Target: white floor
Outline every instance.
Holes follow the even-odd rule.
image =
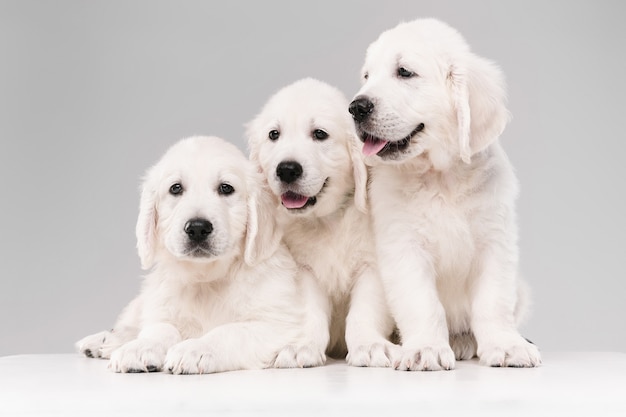
[[[164,373],[142,374],[115,374],[108,370],[106,361],[86,358],[76,355],[21,355],[0,357],[0,416],[27,415],[91,416],[104,415],[235,415],[299,416],[304,415],[378,415],[382,416],[409,415],[423,416],[460,415],[503,416],[507,415],[626,416],[626,353],[543,353],[544,365],[535,369],[505,369],[482,367],[475,361],[459,362],[455,370],[444,372],[402,372],[389,369],[354,368],[335,360],[321,368],[230,372],[220,374],[193,376],[176,376]]]

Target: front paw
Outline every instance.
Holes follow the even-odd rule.
[[[488,342],[481,345],[478,350],[478,355],[480,359],[480,363],[487,366],[496,367],[538,367],[541,363],[541,356],[538,348],[533,344],[529,342],[520,335],[507,335],[505,336],[493,337]]]
[[[136,339],[123,345],[112,352],[109,364],[109,368],[115,372],[122,373],[156,372],[162,370],[167,347],[163,344],[152,340]]]
[[[397,346],[390,343],[373,343],[369,345],[362,345],[352,349],[350,349],[346,358],[348,365],[359,367],[390,367],[392,362],[392,358],[400,355],[399,354],[400,348]]]
[[[434,344],[415,348],[403,348],[401,354],[394,359],[393,367],[397,370],[408,371],[429,371],[450,370],[455,368],[455,355],[449,345],[445,344]]]
[[[103,331],[98,333],[87,336],[78,341],[75,345],[78,352],[84,355],[89,358],[108,358],[103,350],[103,349],[107,344],[107,339],[111,337],[111,332],[107,331]]]
[[[218,372],[218,359],[213,351],[204,343],[198,339],[188,339],[173,346],[167,353],[165,360],[164,369],[174,374],[205,374]]]
[[[306,368],[320,366],[324,365],[326,361],[326,356],[324,350],[311,344],[309,345],[298,345],[300,346],[291,345],[284,347],[278,354],[273,365],[276,368]]]

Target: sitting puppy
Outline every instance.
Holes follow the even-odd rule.
[[[526,304],[524,286],[517,276],[518,253],[515,207],[518,185],[511,165],[498,140],[509,118],[505,103],[505,90],[502,73],[494,64],[472,53],[462,36],[454,29],[434,19],[425,19],[403,24],[385,32],[368,48],[362,72],[362,87],[349,107],[357,126],[367,164],[372,166],[370,196],[381,273],[392,312],[400,332],[405,353],[394,364],[397,369],[424,370],[452,369],[456,360],[479,356],[481,363],[492,366],[533,367],[541,363],[538,348],[523,338],[516,328]]]
[[[170,148],[158,163],[148,171],[144,182],[136,231],[138,251],[144,269],[150,269],[140,293],[121,314],[113,330],[86,337],[77,343],[78,350],[89,357],[110,358],[110,368],[116,372],[150,372],[164,369],[177,374],[209,373],[241,369],[265,368],[271,366],[280,350],[300,337],[304,315],[298,286],[295,280],[297,267],[275,230],[273,218],[266,210],[268,192],[262,192],[262,178],[239,149],[217,137],[193,137],[181,141]]]
[[[371,227],[366,211],[366,192],[367,172],[356,143],[353,123],[346,109],[348,102],[337,89],[314,79],[303,79],[279,91],[269,100],[260,113],[248,126],[250,157],[260,168],[275,196],[276,215],[284,233],[284,240],[300,267],[300,274],[312,276],[314,283],[307,290],[309,318],[306,339],[282,351],[277,360],[282,366],[312,366],[324,364],[326,351],[331,357],[347,357],[348,364],[356,366],[390,366],[389,351],[394,346],[386,340],[393,330],[377,269]]]

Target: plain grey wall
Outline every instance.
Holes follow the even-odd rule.
[[[544,350],[626,350],[625,299],[626,225],[625,178],[626,59],[624,51],[626,3],[619,1],[376,1],[147,1],[0,1],[0,9],[0,177],[3,181],[0,220],[0,354],[71,352],[76,339],[111,326],[121,308],[137,293],[141,276],[134,238],[140,176],[174,140],[194,134],[214,134],[228,139],[245,149],[243,124],[253,117],[273,91],[301,77],[313,76],[339,87],[350,97],[358,90],[358,75],[366,47],[383,30],[417,17],[438,17],[462,31],[475,52],[498,62],[507,76],[512,120],[501,139],[518,172],[522,190],[519,206],[522,271],[534,289],[534,315],[522,330]]]

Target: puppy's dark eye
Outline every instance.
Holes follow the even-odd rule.
[[[169,189],[169,193],[173,195],[178,195],[182,194],[183,190],[183,188],[181,184],[179,183],[174,183]]]
[[[328,138],[329,137],[328,133],[323,130],[319,129],[317,129],[313,131],[313,137],[317,140],[323,140]]]
[[[280,134],[280,132],[279,131],[274,129],[269,132],[268,136],[270,140],[275,141],[279,138]]]
[[[218,188],[218,192],[220,195],[224,195],[226,196],[231,194],[235,192],[235,189],[231,185],[226,183],[221,183]]]
[[[369,75],[368,73],[364,73],[363,77],[366,81],[368,79]]]
[[[397,75],[400,77],[405,78],[410,78],[416,75],[415,74],[415,73],[403,67],[399,67],[397,71]]]

